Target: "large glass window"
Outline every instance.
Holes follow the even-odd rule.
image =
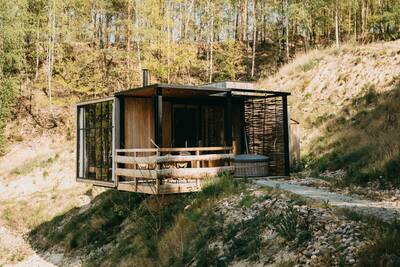
[[[78,134],[77,138],[78,146],[78,178],[82,179],[97,180],[109,182],[112,182],[112,143],[113,125],[112,121],[113,107],[113,101],[111,100],[80,106],[78,108]]]

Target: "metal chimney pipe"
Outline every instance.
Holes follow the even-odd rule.
[[[144,69],[142,70],[143,72],[143,77],[142,79],[143,83],[143,87],[149,85],[149,73],[148,69]]]

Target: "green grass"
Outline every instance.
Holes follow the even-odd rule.
[[[11,175],[26,175],[30,173],[35,169],[39,168],[43,168],[44,169],[48,167],[52,164],[60,157],[57,153],[54,157],[46,158],[40,157],[34,158],[25,162],[23,164],[12,169],[10,172]]]
[[[296,71],[306,72],[312,69],[317,66],[322,59],[323,58],[317,57],[313,58],[312,58],[305,63],[296,67]]]
[[[345,183],[350,184],[365,184],[371,181],[378,181],[383,185],[387,183],[394,184],[400,184],[400,109],[398,104],[400,101],[400,85],[391,91],[386,93],[378,94],[375,90],[373,85],[367,85],[363,90],[362,95],[354,99],[345,107],[339,117],[328,119],[325,125],[322,136],[314,140],[309,148],[311,152],[306,156],[308,165],[314,172],[314,174],[323,172],[327,170],[335,170],[342,169],[346,170],[347,174],[345,178]]]
[[[222,231],[223,223],[222,217],[213,211],[213,207],[218,199],[235,194],[246,193],[246,188],[244,184],[238,182],[228,175],[223,175],[212,180],[201,192],[190,194],[174,196],[153,196],[110,190],[98,196],[87,210],[81,212],[77,209],[72,209],[67,213],[41,225],[30,232],[30,239],[35,248],[45,250],[57,246],[64,247],[69,254],[74,255],[86,254],[108,244],[113,244],[107,253],[94,254],[84,265],[91,266],[104,265],[102,266],[128,265],[133,262],[142,266],[184,266],[195,260],[199,266],[212,265],[219,261],[215,250],[208,247]]]

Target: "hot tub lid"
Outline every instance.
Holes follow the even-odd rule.
[[[254,154],[238,154],[240,155],[235,155],[234,160],[236,162],[264,162],[268,161],[269,158],[267,156]]]

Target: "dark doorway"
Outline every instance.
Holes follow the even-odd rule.
[[[193,147],[198,146],[199,114],[197,106],[174,105],[173,112],[173,145],[176,147]]]

